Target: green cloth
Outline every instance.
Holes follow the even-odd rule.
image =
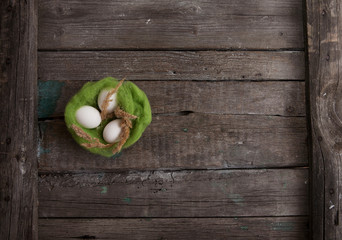
[[[102,143],[107,144],[104,140],[102,134],[104,128],[112,119],[103,120],[100,125],[100,126],[94,129],[86,129],[76,122],[76,111],[81,107],[87,105],[97,108],[100,112],[97,102],[98,96],[101,90],[114,88],[119,82],[116,78],[108,77],[99,81],[86,83],[78,93],[72,97],[72,98],[68,103],[65,109],[65,121],[68,129],[77,143],[81,144],[82,143],[89,142],[77,136],[73,129],[70,127],[74,124],[80,127],[91,136],[99,139]],[[129,138],[124,145],[123,148],[127,148],[133,144],[139,139],[146,128],[151,123],[152,117],[150,105],[147,97],[144,92],[131,82],[126,81],[122,84],[117,93],[117,102],[121,109],[128,113],[133,114],[139,118],[132,120],[132,127]],[[93,153],[99,154],[103,156],[109,157],[113,156],[112,150],[118,145],[116,143],[113,147],[101,149],[101,148],[84,148]]]

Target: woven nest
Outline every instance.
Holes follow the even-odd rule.
[[[107,77],[99,81],[86,83],[78,93],[74,95],[67,105],[65,111],[65,121],[69,131],[78,144],[89,151],[103,156],[110,157],[133,144],[139,139],[146,128],[150,123],[152,119],[151,109],[148,99],[143,91],[139,89],[136,85],[131,82],[123,82],[111,77]],[[104,109],[101,113],[102,122],[96,129],[87,129],[82,127],[76,120],[76,111],[83,106],[88,105],[98,109],[97,100],[100,91],[104,89],[112,89],[103,104],[102,109]],[[118,118],[122,119],[121,126],[122,129],[119,142],[109,144],[104,141],[102,134],[104,127],[111,121]],[[117,92],[117,100],[118,106],[113,113],[107,113],[106,108],[108,104],[109,96]]]

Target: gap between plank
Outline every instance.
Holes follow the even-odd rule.
[[[270,83],[275,82],[305,82],[305,79],[231,79],[227,80],[217,79],[210,80],[190,79],[182,79],[162,80],[164,79],[158,80],[145,79],[133,80],[129,80],[128,78],[128,81],[137,82],[141,81],[148,82],[205,82],[209,83],[214,82],[241,82],[246,83],[250,82],[251,83],[261,82],[266,82]],[[89,82],[94,82],[99,80],[100,79],[85,80],[81,79],[65,80],[43,80],[39,77],[38,76],[38,81],[42,81],[42,82],[49,81],[56,81],[60,82],[73,81],[84,81],[84,83]]]
[[[304,52],[306,48],[290,48],[268,49],[256,49],[250,48],[246,49],[242,48],[241,49],[235,48],[229,49],[231,48],[212,48],[214,49],[206,48],[192,48],[194,49],[188,48],[184,49],[178,48],[146,48],[142,49],[126,48],[115,48],[101,49],[87,48],[65,49],[61,49],[55,48],[57,49],[38,49],[38,52],[78,52],[83,51],[92,52],[97,51],[101,52],[106,51],[113,51],[111,52],[120,51],[157,51],[161,52],[176,51],[195,51],[193,52],[202,51],[213,51],[234,52],[238,51],[245,52],[253,51],[258,52],[281,52],[285,51],[298,52]]]
[[[274,215],[270,216],[268,215],[262,216],[264,215],[258,216],[240,216],[236,215],[238,216],[221,217],[223,216],[216,216],[202,217],[204,216],[196,217],[39,217],[39,219],[51,219],[49,220],[58,219],[66,219],[70,220],[75,219],[94,219],[98,220],[103,219],[109,220],[107,219],[133,219],[131,220],[138,219],[232,219],[237,218],[241,219],[258,218],[287,218],[294,217],[305,218],[309,216],[307,215],[278,215],[280,216]]]
[[[153,117],[164,116],[186,116],[192,114],[202,114],[213,115],[232,116],[257,116],[274,117],[293,118],[304,118],[307,116],[303,115],[293,116],[281,115],[277,114],[275,115],[255,114],[254,113],[250,114],[233,114],[217,113],[203,112],[185,111],[181,111],[179,112],[159,113],[153,113],[152,115]],[[51,116],[53,117],[38,118],[39,123],[42,122],[48,122],[48,121],[52,122],[56,120],[64,120],[64,116]]]
[[[85,170],[75,171],[59,171],[57,172],[39,171],[38,175],[39,177],[43,175],[56,175],[76,174],[74,175],[81,174],[98,174],[102,173],[111,174],[121,174],[138,173],[151,172],[152,175],[155,172],[173,173],[176,172],[200,172],[213,171],[211,172],[220,171],[244,171],[267,170],[290,170],[309,169],[308,164],[304,164],[302,165],[289,166],[279,167],[270,167],[264,168],[266,167],[244,168],[203,168],[205,169],[197,168],[192,169],[184,168],[180,168],[171,170],[169,169],[165,169],[161,168],[157,170],[148,169],[144,170],[134,170],[126,169],[128,170],[121,169],[117,171],[113,170],[107,171],[94,171],[90,170],[90,171]]]

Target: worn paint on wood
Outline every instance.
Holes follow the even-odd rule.
[[[197,0],[192,1],[162,0],[155,1],[149,0],[120,1],[104,0],[100,2],[92,0],[80,0],[71,2],[66,0],[40,0],[39,11],[39,49],[46,49],[232,49],[264,49],[303,48],[302,9],[302,1],[284,0],[280,1],[274,0],[224,1],[218,0],[211,1]]]
[[[0,239],[37,239],[38,232],[37,227],[37,160],[36,156],[37,142],[37,116],[36,112],[37,80],[37,1],[8,1],[0,1],[0,62],[1,66],[0,83],[0,103],[1,107],[0,120],[1,129],[0,140]]]
[[[38,117],[41,118],[45,118],[51,116],[54,112],[56,108],[57,104],[58,101],[61,95],[62,87],[63,87],[65,83],[64,82],[56,81],[39,81],[38,86]],[[64,113],[64,108],[63,111]]]
[[[111,239],[185,239],[209,240],[213,239],[252,240],[258,239],[267,240],[275,239],[280,240],[302,240],[308,238],[308,217],[258,217],[248,218],[152,218],[128,219],[39,219],[39,240],[60,239],[73,240],[78,238]]]
[[[45,175],[40,176],[39,195],[39,217],[195,217],[240,216],[275,216],[306,215],[308,211],[307,203],[308,199],[308,169],[284,169],[282,170],[263,170],[195,171],[165,172],[159,171],[98,174],[79,174]],[[102,186],[107,186],[107,194],[101,194]],[[282,187],[284,182],[288,183],[286,188]]]
[[[342,204],[342,177],[341,172],[342,168],[341,164],[342,144],[342,89],[341,78],[342,74],[341,55],[342,31],[340,22],[342,21],[341,1],[324,0],[320,1],[316,0],[307,0],[307,7],[308,54],[310,103],[312,135],[312,182],[311,187],[312,191],[311,202],[312,228],[312,237],[314,240],[331,239],[342,239],[342,224],[341,220]]]
[[[41,122],[41,133],[40,146],[48,152],[40,153],[39,162],[40,171],[46,172],[61,171],[79,171],[83,170],[108,171],[119,169],[172,169],[239,168],[276,167],[303,166],[307,165],[306,131],[305,118],[279,117],[273,116],[233,115],[201,114],[194,113],[186,115],[155,116],[151,124],[138,142],[128,149],[123,151],[122,156],[113,159],[97,156],[83,149],[74,142],[63,121],[58,120],[45,122]]]
[[[244,51],[150,51],[69,51],[65,52],[39,52],[39,76],[40,80],[98,80],[104,77],[111,76],[120,78],[126,76],[128,80],[242,80],[304,80],[304,55],[302,51],[282,51],[280,52]]]

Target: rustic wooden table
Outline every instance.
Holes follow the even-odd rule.
[[[215,0],[211,1],[145,0],[118,1],[114,0],[36,0],[32,1],[1,1],[1,93],[0,102],[2,106],[0,120],[2,127],[0,161],[1,190],[0,239],[66,239],[309,239],[309,221],[313,239],[341,239],[342,230],[339,226],[340,191],[339,158],[341,125],[338,101],[335,110],[335,98],[339,96],[338,86],[339,50],[338,40],[341,35],[335,22],[340,20],[339,4],[329,0],[303,2],[299,0]],[[145,91],[150,100],[154,119],[138,143],[112,158],[99,157],[84,150],[73,141],[63,121],[64,109],[67,102],[87,81],[95,81],[107,76],[126,77]],[[309,43],[309,54],[305,54],[307,38]]]

